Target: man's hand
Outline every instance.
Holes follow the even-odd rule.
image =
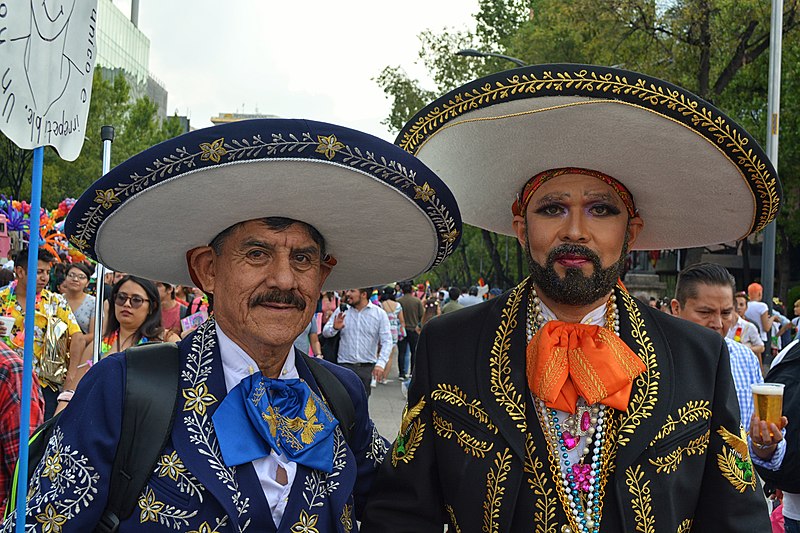
[[[375,365],[372,372],[372,376],[379,382],[383,380],[384,376],[384,367],[379,366]]]
[[[781,430],[788,425],[788,419],[782,416],[780,426],[760,420],[758,416],[754,413],[751,419],[750,428],[750,435],[754,450],[758,457],[764,460],[770,460],[777,448],[778,443],[784,439]]]
[[[345,317],[344,313],[340,313],[334,318],[333,327],[334,329],[338,331],[342,329],[343,328],[345,324],[344,323]]]

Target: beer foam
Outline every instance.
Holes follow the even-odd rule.
[[[783,396],[783,391],[784,387],[772,384],[751,384],[751,390],[754,394],[769,395]]]

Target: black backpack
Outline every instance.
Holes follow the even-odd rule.
[[[179,397],[180,372],[180,351],[175,343],[148,343],[125,350],[126,364],[126,387],[120,439],[112,471],[107,505],[96,528],[96,533],[115,533],[121,521],[130,516],[135,508],[139,495],[153,471],[160,455],[170,436]],[[346,442],[350,443],[355,422],[355,411],[352,400],[343,385],[329,370],[309,356],[298,352],[305,360],[333,414],[339,421]],[[28,476],[29,481],[45,452],[56,423],[60,417],[59,413],[42,424],[30,438]],[[17,472],[15,468],[14,481],[5,514],[6,518],[14,511],[17,491]]]

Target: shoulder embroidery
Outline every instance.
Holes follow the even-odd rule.
[[[500,516],[500,509],[505,490],[503,484],[507,479],[508,473],[511,468],[511,454],[507,448],[501,452],[497,452],[493,468],[490,469],[487,475],[487,493],[483,505],[484,512],[483,529],[484,533],[492,533],[499,532],[499,525],[497,522]]]
[[[660,373],[657,369],[657,361],[654,346],[645,328],[645,324],[637,305],[627,291],[621,289],[622,300],[629,317],[632,329],[631,334],[638,347],[637,354],[647,367],[646,371],[639,375],[635,381],[635,392],[630,401],[626,415],[621,424],[618,445],[623,446],[627,445],[630,439],[629,435],[633,433],[643,420],[650,417],[657,401]]]
[[[426,403],[423,396],[417,404],[410,409],[406,406],[403,412],[400,430],[395,442],[392,453],[392,464],[395,468],[399,462],[409,463],[413,458],[416,450],[421,443],[425,427],[425,423],[418,418]]]
[[[740,425],[740,435],[736,435],[721,426],[717,431],[724,441],[720,454],[717,455],[718,465],[722,474],[738,492],[743,493],[748,489],[755,490],[756,486],[745,430]]]
[[[626,484],[630,493],[633,497],[631,501],[632,506],[636,519],[636,531],[642,533],[655,533],[655,521],[652,515],[652,509],[651,492],[649,486],[650,482],[649,480],[642,482],[644,474],[639,464],[634,467],[632,466],[626,470]]]

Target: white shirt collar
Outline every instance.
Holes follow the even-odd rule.
[[[237,344],[223,332],[217,322],[215,326],[217,335],[227,391],[233,389],[243,379],[259,370],[257,363]],[[279,379],[295,379],[299,378],[295,362],[295,351],[292,345],[280,373]]]
[[[606,318],[605,316],[606,312],[607,304],[603,303],[598,307],[586,314],[580,322],[581,324],[592,325],[605,326]],[[557,318],[553,311],[548,308],[544,302],[540,300],[541,313],[545,320],[545,322],[552,320],[557,320]]]

